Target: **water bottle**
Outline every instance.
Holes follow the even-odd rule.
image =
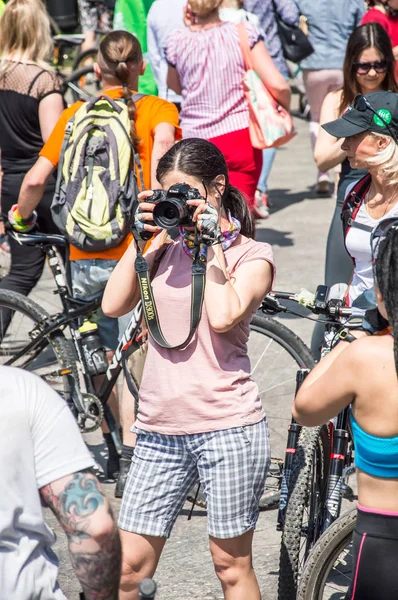
[[[105,350],[101,343],[98,331],[98,327],[95,323],[85,320],[79,330],[81,337],[81,343],[88,372],[91,375],[97,375],[104,374],[108,367],[108,363]]]

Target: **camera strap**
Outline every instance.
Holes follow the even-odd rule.
[[[157,344],[164,348],[176,350],[184,349],[191,341],[198,326],[201,317],[206,280],[206,260],[199,255],[199,244],[194,248],[192,268],[191,303],[191,309],[190,330],[188,336],[184,342],[176,346],[172,346],[166,341],[161,328],[155,300],[151,283],[148,263],[142,254],[138,244],[136,233],[133,228],[133,234],[136,242],[137,250],[137,256],[135,262],[135,268],[137,275],[140,288],[143,310],[146,324],[150,334]]]

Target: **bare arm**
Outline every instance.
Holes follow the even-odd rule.
[[[53,172],[55,168],[49,160],[43,157],[39,157],[35,164],[28,172],[24,178],[20,191],[18,201],[18,208],[21,218],[28,219],[41,200],[47,181]]]
[[[168,88],[172,89],[176,94],[181,95],[182,93],[182,88],[178,73],[176,69],[170,65],[168,66],[167,83]]]
[[[109,502],[100,490],[97,478],[85,470],[62,478],[43,487],[40,491],[43,500],[52,510],[68,537],[70,557],[75,573],[81,584],[87,600],[117,600],[121,566],[121,547],[116,525],[113,518]]]
[[[358,346],[361,340],[350,343],[340,343],[333,351],[320,361],[307,377],[301,387],[295,399],[292,412],[293,417],[301,424],[307,426],[316,426],[327,422],[344,408],[355,400],[357,386],[358,370],[357,360]]]
[[[321,171],[325,172],[339,164],[345,159],[346,153],[341,148],[342,140],[332,136],[321,127],[318,134],[314,151],[314,158],[317,165]],[[325,98],[321,108],[320,121],[321,125],[339,118],[339,108],[341,96],[341,92],[330,92]]]
[[[160,158],[174,145],[175,139],[175,128],[172,124],[164,122],[165,123],[160,123],[155,127],[154,142],[151,158],[151,185],[153,189],[161,187],[156,178],[156,171]]]
[[[281,73],[279,72],[267,50],[263,41],[259,41],[251,50],[251,56],[253,68],[276,101],[285,108],[289,110],[291,95],[290,86]]]
[[[221,333],[228,331],[259,307],[261,301],[271,288],[272,282],[272,267],[267,261],[260,259],[251,261],[239,267],[232,278],[228,275],[224,253],[220,244],[208,248],[208,256],[205,295],[205,305],[210,325],[214,331]],[[246,285],[248,281],[252,282],[250,286]]]
[[[42,99],[39,105],[39,120],[41,133],[43,141],[46,142],[64,109],[63,97],[59,93],[49,94],[49,95]]]

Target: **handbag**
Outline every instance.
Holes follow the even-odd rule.
[[[314,49],[303,29],[303,25],[299,26],[287,24],[281,18],[278,13],[274,1],[273,3],[274,11],[278,32],[281,42],[284,57],[289,60],[295,63],[299,63],[313,53]]]
[[[246,72],[243,81],[244,92],[249,105],[249,129],[252,146],[257,149],[261,149],[281,146],[290,140],[296,134],[292,118],[288,111],[278,104],[256,73],[253,69],[247,32],[245,22],[238,24],[239,39],[240,45],[246,68]]]

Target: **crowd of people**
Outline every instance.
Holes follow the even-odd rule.
[[[267,422],[256,383],[251,378],[247,345],[252,315],[274,284],[275,270],[271,246],[255,240],[256,221],[270,217],[269,178],[277,143],[254,143],[253,126],[267,127],[258,115],[288,114],[291,106],[290,68],[282,25],[302,31],[313,49],[299,64],[311,113],[309,130],[316,168],[314,196],[336,196],[336,207],[327,242],[325,283],[348,283],[346,304],[367,310],[363,327],[353,344],[341,343],[309,374],[294,403],[293,416],[307,426],[326,422],[351,403],[359,492],[358,520],[354,536],[356,578],[349,599],[391,599],[398,584],[393,566],[398,546],[397,463],[397,330],[398,174],[398,0],[317,0],[154,0],[147,17],[147,57],[134,33],[112,29],[111,18],[119,3],[78,0],[85,50],[94,44],[99,24],[104,29],[93,71],[101,84],[101,104],[80,101],[66,108],[58,80],[47,61],[52,45],[49,17],[42,0],[7,0],[0,21],[0,147],[1,155],[0,236],[6,219],[16,231],[62,232],[70,241],[68,265],[74,297],[85,301],[103,294],[102,306],[95,318],[109,362],[142,292],[142,261],[153,282],[152,314],[146,306],[143,331],[148,347],[140,385],[138,415],[126,383],[120,399],[115,388],[109,403],[122,429],[123,446],[120,458],[105,422],[102,431],[108,450],[107,476],[116,481],[116,496],[122,498],[117,530],[109,504],[92,472],[93,462],[67,406],[43,382],[31,375],[0,365],[0,396],[4,413],[0,457],[7,489],[0,501],[0,532],[1,598],[65,598],[57,582],[56,559],[52,552],[53,536],[43,519],[40,500],[52,509],[68,537],[71,561],[86,598],[137,599],[140,580],[154,575],[166,541],[192,486],[200,482],[207,504],[209,541],[214,566],[226,600],[260,600],[261,594],[252,563],[252,543],[271,455]],[[40,249],[23,246],[10,237],[11,266],[0,287],[27,296],[41,278],[45,258]],[[180,227],[166,227],[159,216],[159,199],[180,201]],[[138,93],[148,57],[159,95]],[[249,102],[246,87],[248,70],[266,102]],[[13,312],[0,308],[0,342],[7,334]],[[62,193],[68,208],[64,224],[53,206]],[[313,335],[313,354],[319,353],[324,331],[320,324]],[[107,120],[114,117],[125,134],[121,143]],[[390,561],[382,561],[386,531],[390,532]],[[116,147],[125,141],[124,161]],[[116,180],[125,195],[113,194]]]

